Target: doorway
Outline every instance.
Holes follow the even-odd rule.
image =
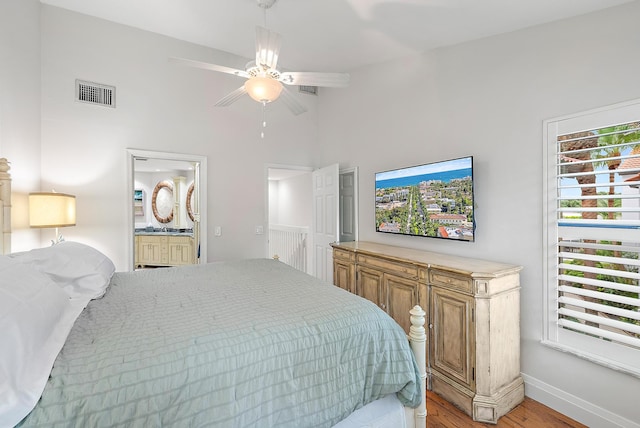
[[[315,275],[329,271],[330,260],[320,262],[315,249],[312,227],[314,220],[314,185],[312,176],[313,168],[298,166],[266,165],[267,187],[266,191],[267,211],[267,221],[269,232],[266,253],[269,258],[276,256],[282,261],[308,273]],[[339,171],[339,195],[338,235],[330,241],[339,240],[343,242],[358,240],[358,169],[355,167]],[[304,252],[306,263],[303,269],[296,264]],[[326,264],[325,268],[316,272],[317,263]],[[328,281],[332,275],[326,273]]]
[[[340,170],[339,175],[339,211],[340,215],[339,234],[339,238],[340,242],[350,242],[358,240],[358,167]]]
[[[130,269],[186,265],[206,262],[206,240],[201,239],[206,233],[206,157],[197,155],[170,153],[128,149],[127,154],[129,163],[128,192],[131,198],[130,211],[129,241],[131,250]]]
[[[304,272],[310,273],[312,266],[311,239],[310,235],[312,214],[311,175],[313,169],[305,167],[270,165],[266,167],[267,177],[267,220],[268,228],[267,257],[275,258]]]

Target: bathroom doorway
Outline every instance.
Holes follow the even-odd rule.
[[[128,149],[129,172],[128,189],[130,196],[130,214],[129,240],[132,253],[129,269],[152,268],[202,263],[206,262],[206,240],[200,240],[206,233],[206,157],[197,155],[159,152],[132,149]]]

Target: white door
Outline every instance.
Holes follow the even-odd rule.
[[[333,271],[332,248],[329,244],[339,240],[339,164],[334,164],[314,171],[312,175],[313,187],[313,218],[312,227],[313,233],[314,275],[319,278],[328,282],[333,282]]]

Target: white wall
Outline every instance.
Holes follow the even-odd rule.
[[[0,157],[6,157],[11,163],[12,187],[12,252],[24,251],[40,245],[40,229],[29,229],[28,216],[28,193],[42,190],[40,184],[40,5],[38,0],[0,1]],[[54,232],[50,229],[51,235],[53,239]]]
[[[289,178],[277,181],[277,205],[275,211],[276,212],[277,224],[291,226],[304,226],[311,227],[312,215],[312,206],[313,202],[312,195],[312,184],[311,173],[306,173]],[[270,217],[270,222],[275,223]]]
[[[268,180],[268,220],[270,224],[280,224],[279,215],[279,180]]]
[[[77,196],[77,226],[64,231],[66,237],[93,245],[113,259],[119,270],[124,270],[132,256],[126,232],[129,222],[125,207],[132,202],[127,199],[125,149],[130,148],[201,155],[208,157],[208,237],[208,260],[265,257],[266,235],[255,235],[255,225],[261,225],[266,229],[264,165],[268,163],[303,165],[312,165],[311,144],[317,140],[315,97],[300,98],[310,111],[296,118],[278,102],[268,106],[268,126],[265,139],[260,140],[261,106],[247,97],[226,108],[217,108],[212,105],[224,95],[242,85],[243,80],[233,76],[169,64],[168,57],[180,57],[220,63],[224,65],[242,68],[248,60],[202,47],[49,6],[42,6],[42,160],[42,178],[44,183]],[[116,86],[116,108],[112,109],[75,102],[73,98],[75,78]],[[223,236],[213,237],[215,226],[221,226]],[[251,54],[254,46],[247,46],[247,55]]]
[[[319,104],[319,164],[341,162],[342,167],[359,166],[359,225],[360,239],[523,265],[521,304],[522,367],[528,395],[591,426],[640,426],[640,407],[638,403],[640,380],[540,345],[542,330],[542,120],[640,97],[640,56],[634,54],[640,45],[640,1],[568,20],[447,48],[352,72],[352,84],[348,90],[324,92]],[[477,234],[475,243],[451,242],[426,238],[393,236],[376,233],[374,223],[374,172],[467,155],[474,155]]]

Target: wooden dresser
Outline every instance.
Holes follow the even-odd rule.
[[[524,399],[524,385],[520,372],[520,291],[519,278],[520,266],[360,241],[333,244],[334,284],[342,288],[372,301],[382,308],[408,332],[409,325],[406,314],[417,303],[428,313],[429,347],[427,363],[428,387],[463,410],[476,421],[494,423]]]

